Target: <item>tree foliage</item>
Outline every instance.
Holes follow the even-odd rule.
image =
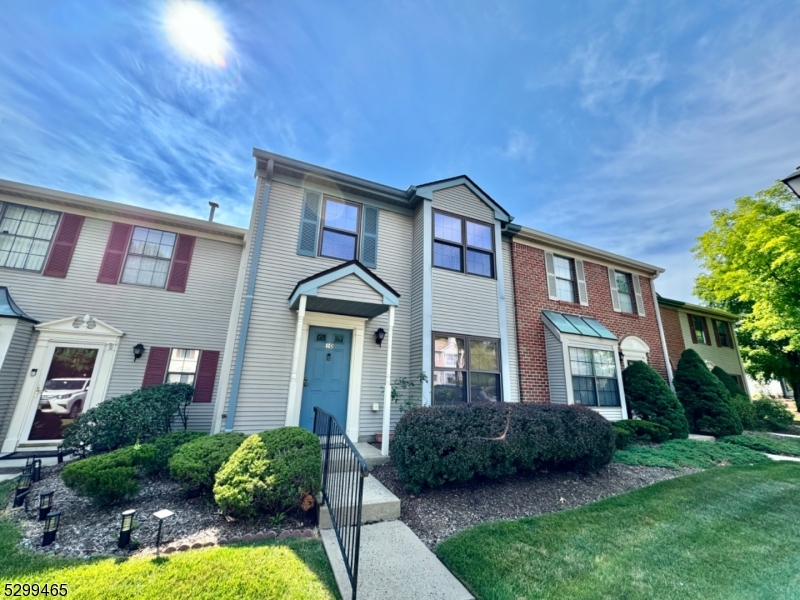
[[[694,248],[695,256],[701,261],[704,271],[696,280],[695,293],[711,305],[721,307],[740,315],[739,340],[747,371],[754,377],[786,379],[794,389],[796,399],[800,396],[800,270],[800,200],[780,182],[751,196],[735,199],[735,208],[712,211],[713,223],[711,229],[698,238],[698,245]]]

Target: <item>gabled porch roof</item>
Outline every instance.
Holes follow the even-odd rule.
[[[25,320],[36,324],[38,321],[27,315],[15,302],[11,296],[7,286],[0,286],[0,317],[15,318]]]
[[[297,310],[302,295],[307,297],[306,310],[310,311],[368,318],[372,318],[386,312],[390,306],[398,306],[400,294],[357,260],[352,260],[315,274],[298,282],[289,297],[289,309]],[[381,302],[373,302],[340,298],[324,297],[319,295],[320,288],[350,276],[356,277],[372,290],[381,298]]]

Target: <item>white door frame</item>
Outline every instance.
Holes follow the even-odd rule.
[[[123,332],[87,315],[83,317],[72,317],[35,326],[38,335],[30,363],[24,371],[24,381],[9,428],[8,434],[3,444],[2,452],[13,452],[24,446],[26,450],[40,448],[44,449],[59,445],[62,440],[27,440],[33,422],[40,395],[56,347],[76,347],[98,349],[98,354],[95,363],[91,382],[84,405],[84,410],[94,407],[105,399],[120,339]]]
[[[361,398],[361,392],[364,340],[366,323],[367,319],[363,318],[323,313],[305,312],[300,343],[297,372],[305,374],[306,359],[308,344],[309,330],[312,326],[336,328],[352,331],[351,355],[348,394],[346,433],[351,440],[358,441]],[[303,389],[303,385],[298,385],[293,399],[291,396],[288,400],[285,425],[290,426],[299,426]]]

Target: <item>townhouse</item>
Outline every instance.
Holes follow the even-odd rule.
[[[122,395],[144,386],[176,381],[192,383],[197,390],[188,414],[190,428],[210,430],[221,362],[246,230],[216,223],[0,180],[0,438],[3,454],[24,450],[52,450],[61,441],[63,428],[83,411],[110,397]]]

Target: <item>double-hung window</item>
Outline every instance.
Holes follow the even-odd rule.
[[[615,361],[613,351],[574,347],[569,347],[569,354],[572,379],[574,403],[589,406],[620,406],[620,396]]]
[[[59,218],[60,213],[48,210],[0,201],[0,267],[4,267],[32,271],[41,271],[52,241]]]
[[[133,230],[120,283],[140,285],[151,287],[164,288],[166,284],[177,236],[173,233],[137,226]]]
[[[494,251],[493,226],[440,212],[434,210],[434,234],[433,265],[437,267],[487,277],[494,278]]]
[[[435,334],[434,339],[433,405],[449,405],[476,402],[499,401],[501,397],[501,376],[499,350],[499,340],[444,334]]]
[[[360,205],[340,200],[324,197],[324,207],[322,233],[320,241],[319,255],[344,260],[352,260],[356,258],[358,246],[358,235],[360,219]]]
[[[553,255],[553,263],[556,282],[556,291],[558,299],[572,303],[576,302],[574,270],[574,264],[572,259],[555,255]]]
[[[170,357],[165,382],[168,383],[186,383],[194,386],[200,354],[200,350],[190,349],[171,349]]]
[[[618,293],[621,312],[630,313],[635,313],[635,303],[634,296],[632,292],[631,278],[629,274],[617,271],[615,271],[616,286]]]
[[[705,317],[697,315],[687,314],[690,321],[691,329],[694,333],[695,343],[707,345],[710,345],[710,340]]]
[[[714,325],[717,335],[717,339],[719,346],[732,348],[733,347],[731,335],[728,323],[724,321],[714,320]]]

